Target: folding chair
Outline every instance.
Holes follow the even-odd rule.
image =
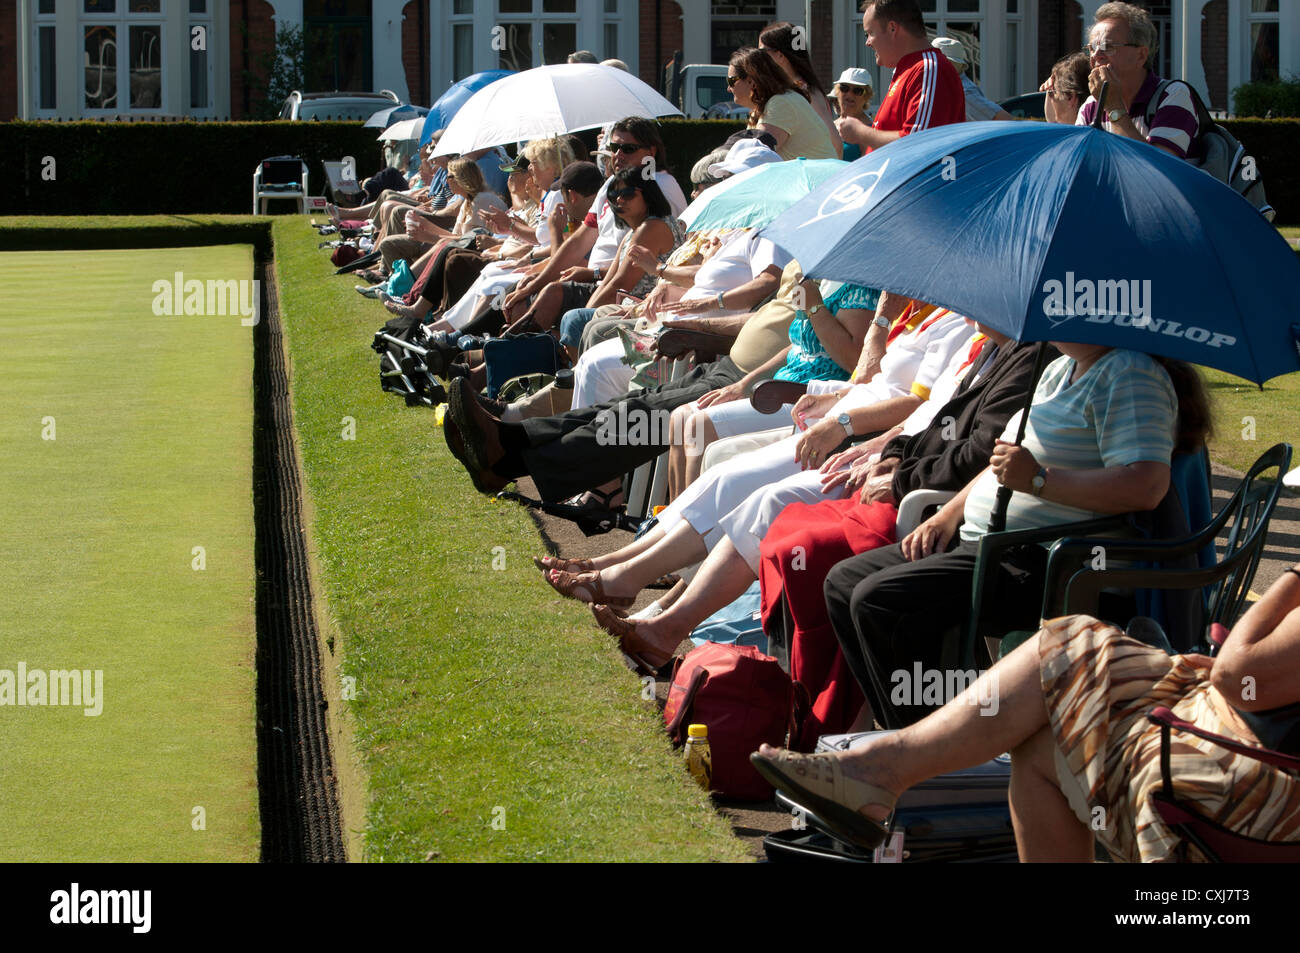
[[[266,204],[269,199],[292,199],[296,201],[300,213],[305,213],[308,190],[308,167],[299,157],[279,156],[262,160],[255,170],[253,177],[253,215],[266,214]]]
[[[348,204],[358,196],[362,195],[363,191],[355,178],[354,170],[345,167],[345,161],[325,161],[323,165],[327,181],[326,189],[335,205]]]

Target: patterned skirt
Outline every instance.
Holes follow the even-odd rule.
[[[1039,633],[1040,670],[1044,696],[1056,741],[1058,779],[1073,811],[1118,861],[1175,862],[1179,839],[1164,825],[1149,796],[1161,789],[1160,728],[1146,720],[1146,713],[1159,705],[1203,729],[1253,745],[1259,744],[1244,726],[1228,722],[1211,701],[1210,658],[1194,655],[1172,656],[1124,636],[1120,630],[1085,615],[1050,620]],[[1212,742],[1174,730],[1171,763],[1175,796],[1196,812],[1242,835],[1277,841],[1300,841],[1300,777],[1220,748]],[[1188,859],[1203,860],[1196,848],[1189,848]]]

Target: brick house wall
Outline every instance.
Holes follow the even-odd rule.
[[[428,18],[428,0],[411,0],[403,8],[401,44],[402,58],[407,86],[412,102],[427,105],[431,104],[430,75],[431,69],[428,46],[429,29]]]
[[[1230,105],[1228,98],[1228,24],[1228,0],[1213,0],[1204,7],[1201,23],[1201,56],[1210,99],[1209,108],[1227,110]]]
[[[3,4],[4,9],[0,13],[0,121],[6,121],[17,117],[18,111],[17,75],[18,71],[17,30],[17,5]]]
[[[815,72],[828,93],[834,81],[832,56],[833,46],[831,40],[833,25],[832,0],[812,0],[812,23],[810,52]]]
[[[683,41],[682,8],[675,0],[660,0],[660,13],[659,24],[655,24],[655,0],[641,0],[639,7],[638,40],[639,78],[657,90],[663,90],[664,70],[676,50],[682,49]],[[660,60],[656,63],[656,33],[659,37]]]
[[[1053,65],[1066,54],[1080,49],[1084,43],[1081,17],[1083,8],[1074,0],[1039,0],[1039,23],[1037,64],[1039,76],[1028,86],[1035,88],[1048,77]]]
[[[264,0],[230,0],[229,21],[230,51],[231,119],[249,119],[254,104],[252,100],[255,92],[244,79],[244,70],[257,73],[260,59],[274,50],[275,27],[272,6]],[[246,30],[240,27],[247,24]]]

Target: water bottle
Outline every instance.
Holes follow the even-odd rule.
[[[707,726],[702,724],[691,724],[688,728],[688,737],[685,747],[685,759],[687,770],[706,791],[711,788],[711,753],[707,735]]]

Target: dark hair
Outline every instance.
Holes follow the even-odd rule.
[[[895,22],[907,32],[919,38],[925,38],[927,34],[922,13],[916,0],[865,0],[860,11],[866,13],[869,8],[874,7],[874,17],[884,22]]]
[[[623,188],[632,187],[641,191],[647,207],[647,217],[670,218],[673,214],[671,206],[654,178],[644,178],[640,168],[630,168],[617,173],[612,178],[608,187],[607,196]],[[610,207],[614,214],[615,224],[620,228],[628,227],[615,210],[611,199]]]
[[[576,161],[566,166],[559,179],[560,188],[567,190],[574,190],[584,196],[594,196],[599,190],[604,181],[604,177],[593,162]]]
[[[570,134],[565,137],[569,143],[573,151],[574,161],[585,162],[591,162],[591,157],[590,151],[586,144],[580,136],[574,134]]]
[[[755,139],[775,152],[777,139],[768,132],[755,129],[744,129],[730,135],[724,143],[724,148],[728,149],[737,142],[746,139]]]
[[[1153,354],[1153,359],[1163,367],[1169,375],[1178,398],[1178,413],[1175,440],[1175,452],[1182,453],[1194,452],[1200,449],[1213,434],[1213,412],[1209,395],[1203,379],[1195,367],[1182,361]]]
[[[641,117],[627,117],[614,123],[609,132],[620,131],[632,136],[641,144],[652,150],[656,172],[668,172],[667,154],[658,123],[654,120]]]
[[[753,106],[750,113],[750,125],[757,125],[769,100],[776,96],[793,90],[809,100],[808,93],[794,86],[770,56],[755,47],[745,47],[736,51],[730,59],[729,66],[735,68],[740,77],[750,81],[753,86]]]
[[[1054,80],[1054,90],[1058,93],[1077,96],[1080,104],[1089,96],[1088,79],[1091,70],[1090,57],[1086,52],[1077,51],[1058,60],[1051,69],[1050,75]]]
[[[815,90],[826,96],[826,91],[815,71],[807,49],[796,49],[793,44],[796,29],[790,22],[780,21],[769,25],[759,34],[759,42],[765,46],[784,55],[807,90]]]

